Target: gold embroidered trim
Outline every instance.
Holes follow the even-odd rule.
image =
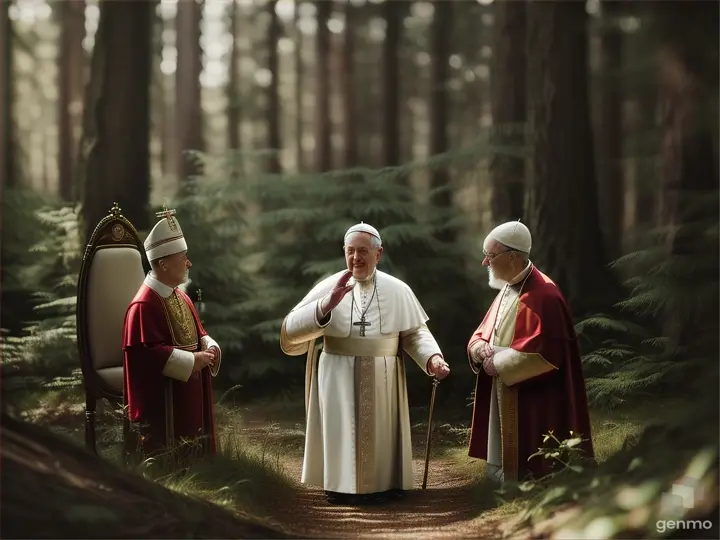
[[[174,236],[157,241],[149,245],[145,248],[147,252],[148,251],[160,246],[174,241],[180,239],[184,238],[183,233],[178,235]]]
[[[499,405],[500,419],[501,442],[502,467],[505,481],[517,481],[519,469],[518,454],[518,419],[517,410],[518,396],[517,387],[509,387],[496,378]]]
[[[374,449],[375,443],[374,402],[375,372],[375,357],[363,357],[355,357],[356,396],[356,493],[369,493],[374,483],[375,457]]]
[[[177,293],[177,291],[175,291],[167,298],[162,298],[162,304],[174,346],[181,349],[195,351],[198,347],[198,335],[197,330],[193,316],[188,305]]]

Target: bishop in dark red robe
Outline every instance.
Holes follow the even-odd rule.
[[[126,314],[122,345],[124,352],[124,395],[130,421],[139,427],[141,451],[146,455],[153,455],[165,450],[169,446],[188,448],[196,455],[199,447],[201,454],[215,454],[217,445],[213,405],[212,376],[216,376],[220,363],[220,348],[204,329],[192,302],[187,295],[176,287],[172,288],[160,282],[150,273],[129,306]],[[217,347],[217,356],[214,363],[198,372],[192,370],[192,352]],[[166,441],[166,393],[171,389],[174,440]]]
[[[477,375],[469,452],[470,456],[488,461],[490,471],[499,471],[504,480],[522,480],[530,476],[538,478],[552,472],[554,462],[542,457],[528,458],[540,448],[551,444],[543,442],[543,435],[551,431],[560,440],[580,437],[587,440],[580,445],[586,457],[593,458],[590,421],[578,343],[569,309],[562,293],[550,278],[528,263],[527,268],[514,280],[503,287],[480,325],[470,339],[467,348],[471,368]],[[482,366],[480,350],[484,342],[494,349],[490,376]],[[485,253],[488,259],[501,256]]]

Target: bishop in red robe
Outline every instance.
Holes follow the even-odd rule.
[[[484,265],[488,266],[490,286],[501,290],[480,325],[470,338],[467,349],[471,368],[477,375],[469,451],[469,456],[488,461],[488,472],[497,479],[514,481],[545,476],[554,470],[555,462],[542,457],[528,458],[540,448],[550,446],[552,441],[543,442],[544,435],[551,431],[560,440],[578,437],[585,440],[579,445],[586,458],[594,458],[590,420],[578,343],[568,305],[557,285],[530,262],[531,237],[528,228],[518,222],[509,222],[495,228],[484,241]]]
[[[156,455],[172,448],[180,450],[181,456],[214,454],[217,448],[213,404],[212,377],[217,375],[221,358],[221,348],[206,332],[191,300],[178,286],[186,281],[191,263],[187,256],[187,245],[173,211],[165,211],[161,220],[153,229],[144,244],[152,269],[128,307],[125,318],[122,345],[124,352],[124,397],[130,421],[137,426],[140,436],[140,449],[145,456]]]

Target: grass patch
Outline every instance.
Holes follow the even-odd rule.
[[[499,489],[499,484],[480,480],[486,477],[487,463],[483,460],[468,457],[469,427],[446,424],[442,424],[435,427],[433,442],[434,448],[433,455],[452,460],[460,473],[479,480],[471,484],[475,496],[487,500],[488,504],[482,504],[479,508],[486,508],[482,515],[485,520],[507,520],[508,530],[513,527],[517,521],[533,504],[540,504],[553,488],[549,485],[547,491],[526,496],[516,492],[508,494]],[[643,407],[618,411],[591,410],[591,420],[593,432],[593,441],[597,462],[603,462],[615,455],[626,446],[627,442],[636,438],[649,423],[657,417],[658,404]],[[672,408],[673,404],[667,403],[662,406]],[[437,437],[438,444],[434,443]]]
[[[292,492],[292,482],[283,466],[284,447],[269,438],[257,440],[243,436],[243,420],[241,412],[219,406],[216,415],[221,423],[218,432],[218,454],[211,459],[201,460],[192,464],[186,473],[172,472],[166,475],[163,470],[154,470],[150,467],[145,469],[145,474],[174,491],[205,500],[231,510],[241,508],[264,517],[272,515],[276,509]]]
[[[178,493],[209,502],[241,515],[252,514],[266,519],[276,511],[276,505],[292,493],[292,480],[282,464],[284,456],[295,449],[304,438],[304,433],[270,424],[259,428],[257,420],[245,418],[246,408],[217,405],[215,410],[218,429],[218,454],[212,458],[194,462],[187,470],[179,472],[172,469],[173,457],[166,455],[164,460],[149,460],[137,465],[125,464],[122,454],[122,413],[101,400],[98,404],[96,433],[98,452],[102,458],[130,474],[140,475]],[[39,389],[22,396],[22,400],[13,403],[15,409],[21,411],[20,418],[43,427],[77,446],[84,447],[84,401],[81,391],[68,388],[55,390]],[[276,408],[289,408],[288,404],[278,403]]]

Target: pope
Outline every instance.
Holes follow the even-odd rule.
[[[338,504],[376,503],[403,496],[405,491],[413,488],[411,431],[405,370],[404,353],[427,375],[441,379],[449,375],[450,370],[436,341],[427,325],[428,317],[412,290],[406,283],[376,268],[383,254],[382,240],[378,230],[364,222],[349,228],[344,237],[343,249],[347,268],[321,281],[287,315],[281,328],[281,349],[290,356],[307,354],[306,375],[306,401],[307,421],[302,483],[324,489],[330,503]],[[323,349],[318,358],[315,342],[320,337],[323,341]]]

